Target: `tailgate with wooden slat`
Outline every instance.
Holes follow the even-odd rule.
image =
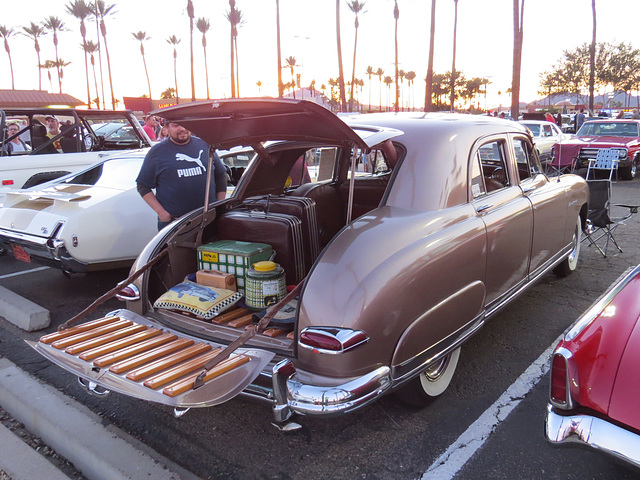
[[[229,357],[208,372],[203,386],[194,390],[193,383],[205,364],[219,352],[224,346],[162,327],[128,310],[118,310],[114,315],[89,322],[41,337],[38,342],[27,342],[38,352],[66,370],[107,389],[138,398],[177,407],[202,407],[220,404],[236,396],[253,380],[273,358],[274,354],[261,349],[239,348]]]

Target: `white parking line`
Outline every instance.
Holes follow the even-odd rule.
[[[489,438],[499,424],[504,421],[520,402],[549,370],[549,359],[555,347],[562,337],[562,334],[528,368],[499,398],[493,405],[489,408],[439,457],[433,463],[421,478],[425,480],[448,480],[453,479],[466,463],[483,445]]]
[[[31,273],[47,269],[50,267],[43,266],[23,271],[16,272],[8,274],[2,275],[1,274],[0,279],[2,279],[21,275],[29,273]]]

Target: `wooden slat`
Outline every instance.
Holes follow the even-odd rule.
[[[141,332],[109,343],[90,350],[86,351],[79,356],[80,359],[87,361],[92,360],[96,358],[116,351],[129,346],[149,339],[160,335],[162,331],[156,328],[150,328]]]
[[[207,372],[204,379],[205,383],[210,380],[227,372],[249,361],[249,357],[245,355],[237,355],[222,362]],[[194,381],[200,372],[197,372],[184,379],[177,382],[167,387],[163,391],[164,394],[170,397],[174,397],[193,388]]]
[[[147,351],[165,344],[178,338],[175,334],[165,333],[150,340],[139,343],[132,346],[98,358],[94,360],[93,364],[99,367],[105,367],[133,356]]]
[[[114,316],[102,318],[92,321],[61,331],[42,336],[39,341],[44,344],[48,344],[58,340],[102,326],[118,321],[120,317]]]
[[[159,374],[147,379],[144,383],[145,386],[152,389],[156,389],[180,378],[192,372],[197,369],[201,369],[209,360],[219,353],[221,349],[218,348],[213,350],[174,367]]]
[[[263,335],[270,337],[276,337],[284,334],[288,332],[286,330],[273,327],[264,330]]]
[[[244,308],[237,308],[223,313],[215,317],[211,320],[213,323],[222,324],[246,314],[249,313],[249,310]]]
[[[234,328],[240,328],[250,324],[252,321],[253,314],[249,314],[236,319],[228,323],[228,325]]]
[[[128,359],[112,365],[109,370],[114,373],[120,374],[143,365],[157,359],[185,348],[195,343],[194,340],[184,338],[180,338],[172,342],[144,353],[142,353]]]
[[[52,343],[52,346],[58,349],[62,349],[81,342],[124,328],[130,326],[134,323],[129,320],[118,320],[120,321],[103,326],[56,341]]]
[[[139,324],[135,324],[126,328],[115,331],[71,346],[65,349],[65,352],[72,355],[78,355],[83,352],[106,344],[116,340],[124,338],[138,333],[147,330],[147,326]]]
[[[211,345],[203,343],[198,343],[184,350],[157,360],[149,364],[130,372],[126,376],[126,378],[133,381],[140,381],[150,376],[161,372],[175,365],[212,349]]]

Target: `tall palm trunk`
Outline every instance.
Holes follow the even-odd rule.
[[[284,94],[284,88],[282,80],[281,50],[280,29],[280,19],[279,0],[276,0],[276,12],[277,34],[277,61],[278,83],[278,95],[281,99]]]
[[[230,19],[230,68],[231,94],[231,98],[236,98],[236,92],[235,87],[236,83],[235,76],[235,54],[234,47],[235,49],[234,38],[234,24]],[[230,10],[230,15],[234,15],[233,14],[235,7],[235,0],[229,0]]]
[[[88,99],[88,108],[91,108],[90,81],[89,83],[89,63],[88,56],[86,48],[87,48],[86,31],[86,26],[84,20],[81,20],[80,25],[80,31],[83,41],[84,57],[85,61],[86,83]]]
[[[431,9],[430,43],[429,47],[428,66],[425,91],[425,112],[428,112],[432,110],[433,75],[434,50],[435,32],[435,22],[436,4],[436,0],[432,0]]]
[[[207,46],[206,37],[204,33],[203,32],[202,42],[204,54],[205,72],[206,87],[207,99],[211,98],[210,97],[209,84],[208,72],[207,53]]]
[[[190,29],[190,57],[191,91],[192,95],[190,100],[194,101],[196,100],[195,91],[194,62],[193,47],[193,38],[194,16],[194,8],[192,0],[187,0],[187,12],[189,17]]]
[[[99,110],[101,106],[100,99],[98,92],[98,87],[96,70],[95,65],[95,59],[93,54],[91,54],[90,59],[91,64],[93,73],[95,89],[97,98],[96,97],[97,103],[97,107]]]
[[[105,50],[107,61],[109,79],[111,99],[112,99],[112,107],[115,111],[116,106],[114,93],[113,88],[113,84],[111,67],[109,51],[106,36],[107,32],[105,23],[102,18],[100,24],[101,31],[104,41]],[[146,70],[146,64],[145,67]]]
[[[347,104],[346,100],[346,96],[344,78],[342,55],[341,45],[340,12],[340,0],[336,0],[336,21],[337,39],[337,43],[339,74],[339,85],[341,105],[341,110],[344,110],[345,105]]]
[[[589,108],[592,113],[594,109],[594,99],[595,77],[595,61],[596,39],[596,1],[592,0],[593,31],[592,36],[592,40],[590,48],[590,63],[589,86]]]
[[[512,92],[511,117],[516,120],[519,118],[519,100],[520,86],[521,66],[523,35],[523,22],[524,0],[514,0],[514,40],[513,63],[512,86],[511,88]]]
[[[103,109],[106,105],[106,98],[104,88],[104,80],[102,64],[102,51],[100,37],[100,21],[99,12],[98,1],[95,1],[93,5],[94,11],[94,16],[96,24],[96,41],[97,41],[100,77],[101,90],[103,102]]]
[[[398,54],[398,28],[399,10],[398,5],[396,0],[394,7],[395,31],[395,94],[395,108],[396,114],[399,110],[399,102],[400,96],[399,87]]]
[[[177,73],[177,52],[175,48],[174,49],[173,55],[174,61],[174,78],[176,94],[176,103],[179,104],[179,94],[178,90]]]
[[[56,33],[54,30],[53,40],[54,46],[57,65],[56,64],[56,69],[58,78],[59,88],[59,92],[61,95],[62,91],[62,69],[60,65],[60,59],[58,51],[58,38]]]
[[[453,112],[455,111],[455,84],[456,74],[455,67],[456,53],[457,31],[457,18],[458,4],[458,0],[454,0],[455,6],[454,20],[453,43],[452,68],[451,73],[450,90],[451,88],[450,97],[450,111]]]

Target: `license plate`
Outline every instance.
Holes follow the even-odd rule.
[[[31,262],[30,255],[26,252],[24,248],[19,245],[12,245],[13,254],[16,259],[24,262],[29,263]]]

